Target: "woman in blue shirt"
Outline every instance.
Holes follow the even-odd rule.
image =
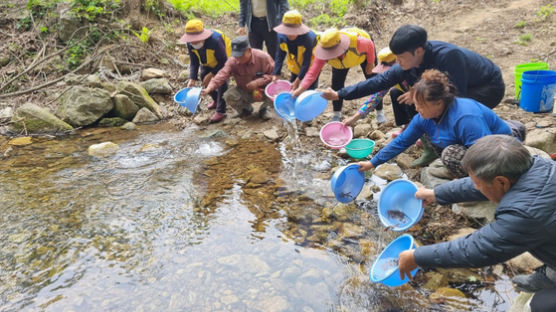
[[[437,70],[427,70],[422,74],[421,78],[410,91],[418,114],[414,116],[405,131],[397,137],[381,150],[368,162],[360,162],[361,171],[369,170],[395,157],[413,144],[423,135],[432,145],[435,153],[440,156],[442,161],[453,177],[462,177],[467,175],[461,164],[465,152],[478,139],[491,134],[503,134],[512,135],[523,141],[525,136],[525,128],[521,123],[514,121],[504,121],[490,109],[482,104],[472,99],[455,97],[457,90],[445,74]]]

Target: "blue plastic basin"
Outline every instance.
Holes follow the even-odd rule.
[[[420,220],[424,211],[422,199],[414,198],[418,188],[414,183],[408,180],[399,179],[389,183],[382,191],[378,200],[378,212],[380,221],[387,227],[395,231],[403,231],[408,229]]]
[[[370,271],[369,276],[371,282],[375,283],[379,282],[387,286],[396,287],[405,284],[410,280],[406,277],[400,280],[400,275],[397,263],[398,256],[402,251],[414,249],[415,247],[413,237],[408,234],[404,234],[395,239],[387,246],[384,249],[379,255],[373,264]],[[411,272],[411,276],[414,276],[418,270],[418,267]]]
[[[335,171],[331,179],[331,187],[334,194],[337,200],[342,203],[347,203],[352,201],[358,196],[362,189],[365,181],[363,173],[357,170],[361,167],[356,164],[352,164],[338,168],[336,171]]]

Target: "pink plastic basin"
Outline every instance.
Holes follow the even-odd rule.
[[[352,139],[353,135],[351,127],[346,126],[341,122],[334,121],[326,124],[321,129],[320,134],[320,138],[323,143],[330,148],[335,149],[339,149],[343,147],[349,143]]]
[[[291,84],[289,81],[283,80],[277,80],[277,81],[269,83],[265,88],[265,94],[269,99],[274,100],[274,97],[280,93],[285,92],[289,92],[290,90]]]

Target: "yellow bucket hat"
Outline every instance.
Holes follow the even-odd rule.
[[[315,56],[321,59],[327,60],[338,57],[342,54],[348,49],[350,41],[348,36],[341,34],[339,30],[334,28],[332,29],[328,29],[321,34],[319,42],[314,52]]]
[[[204,25],[201,19],[192,19],[186,23],[185,29],[186,33],[179,39],[185,43],[192,42],[202,41],[206,39],[212,35],[212,31],[204,28]]]
[[[274,31],[281,34],[290,35],[302,35],[308,33],[311,29],[302,23],[302,17],[300,13],[296,10],[291,10],[284,13],[281,24],[273,28]]]
[[[392,63],[396,61],[396,57],[390,49],[389,47],[385,47],[378,52],[377,57],[379,61],[379,64],[373,68],[372,72],[375,73],[382,73],[388,70],[393,65]]]

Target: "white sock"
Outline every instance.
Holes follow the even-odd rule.
[[[341,111],[334,111],[333,114],[334,117],[339,117],[340,119],[342,115]]]

